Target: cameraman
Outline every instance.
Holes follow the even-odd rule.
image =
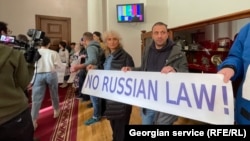
[[[0,84],[1,88],[0,95],[0,141],[33,141],[34,129],[31,117],[29,105],[28,100],[24,92],[28,85],[31,80],[33,71],[31,68],[29,73],[29,66],[32,67],[32,65],[28,65],[22,52],[14,49],[9,45],[4,43],[0,43]],[[7,24],[0,21],[0,35],[7,35]]]

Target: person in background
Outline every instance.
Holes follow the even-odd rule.
[[[33,141],[34,132],[34,128],[32,122],[28,100],[24,92],[27,88],[28,85],[31,80],[34,69],[32,64],[28,64],[25,59],[23,53],[18,50],[13,49],[10,45],[5,45],[7,44],[0,43],[0,83],[1,87],[0,96],[0,141]],[[7,23],[0,21],[0,35],[7,35]]]
[[[74,47],[75,49],[76,43],[75,42],[71,42],[70,45],[71,51],[70,49],[69,55],[69,59],[75,52]]]
[[[94,41],[95,40],[100,43],[100,45],[104,53],[104,59],[105,61],[105,56],[106,56],[110,53],[110,51],[104,43],[102,36],[102,33],[98,31],[97,31],[93,32]],[[105,99],[102,99],[102,103],[101,101],[102,104],[102,107],[105,107]],[[105,110],[106,109],[102,108],[101,115],[103,115]],[[102,68],[103,70],[103,67]]]
[[[86,68],[82,68],[84,69],[80,69],[79,73],[77,73],[76,80],[78,80],[78,94],[76,98],[84,102],[86,102],[90,100],[90,96],[82,93],[82,91],[81,93],[82,87],[84,83],[85,77],[86,79],[87,72]],[[86,48],[86,41],[85,43],[83,38],[82,36],[80,43],[80,49],[81,47],[79,54],[80,60],[80,64],[84,64],[86,60],[87,55]],[[92,107],[92,103],[90,103],[89,102],[88,107]]]
[[[94,65],[98,65],[99,63],[99,58],[100,50],[98,49],[101,49],[99,42],[95,41],[93,38],[93,34],[89,32],[85,32],[83,35],[83,40],[85,47],[86,45],[87,58],[86,56],[85,61],[83,64],[73,65],[72,64],[71,69],[70,67],[71,72],[75,72],[81,69],[86,69],[87,66],[91,64]],[[101,99],[97,97],[93,96],[90,96],[91,103],[93,104],[94,111],[93,116],[84,123],[86,125],[90,125],[99,121],[101,117]]]
[[[67,40],[61,40],[66,43],[65,49],[66,48],[70,54],[71,50],[72,51],[71,45],[69,44]]]
[[[50,93],[52,104],[54,111],[54,116],[52,117],[56,118],[59,116],[60,110],[59,100],[58,91],[58,78],[56,70],[56,67],[64,66],[61,60],[59,55],[56,51],[49,49],[50,43],[51,45],[50,38],[46,37],[44,37],[42,41],[42,45],[40,49],[38,49],[39,54],[40,53],[41,57],[37,62],[35,65],[36,66],[35,73],[32,80],[33,84],[32,89],[32,105],[31,112],[33,123],[36,130],[37,126],[37,120],[39,115],[39,111],[40,107],[45,95],[45,91],[47,87],[48,86]]]
[[[18,34],[16,38],[17,41],[16,41],[19,47],[20,45],[20,47],[16,49],[18,49],[22,52],[24,53],[24,57],[26,54],[27,56],[26,51],[24,48],[27,48],[28,46],[29,41],[27,36],[23,34]],[[30,101],[30,96],[29,91],[27,88],[25,91],[26,96],[29,98]]]
[[[101,47],[104,49],[105,47],[105,45],[104,45],[101,32],[97,31],[93,32],[93,37],[95,41],[99,42]]]
[[[18,34],[16,38],[20,46],[21,45],[22,46],[23,47],[23,46],[27,46],[27,44],[29,43],[28,37],[26,35],[23,34]],[[22,46],[22,45],[24,45]]]
[[[69,72],[70,67],[69,58],[69,52],[67,48],[66,50],[66,45],[67,45],[65,41],[60,41],[59,44],[59,55],[60,57],[62,62],[66,64],[66,67],[64,76],[63,80],[63,84],[60,85],[61,88],[64,88],[68,86],[67,80],[68,81],[70,74],[70,70]]]
[[[109,52],[103,65],[104,65],[104,70],[121,70],[122,67],[134,67],[134,63],[133,59],[130,54],[129,54],[124,50],[122,45],[121,42],[121,38],[119,34],[115,31],[107,31],[104,35],[104,40],[106,45]],[[106,100],[104,115],[110,122],[113,134],[113,141],[125,141],[125,125],[128,125],[130,120],[130,116],[132,109],[132,105],[130,105],[122,103],[109,100]],[[96,68],[96,66],[90,65],[86,68],[88,69],[92,69]]]
[[[100,45],[103,50],[105,55],[108,55],[109,54],[109,50],[105,45],[102,38],[102,34],[98,31],[97,31],[93,32],[94,41],[95,40],[100,43]]]
[[[218,74],[222,74],[224,77],[224,81],[225,83],[229,82],[230,78],[233,81],[240,79],[241,81],[237,91],[235,103],[235,123],[240,125],[242,124],[249,125],[250,123],[250,94],[249,96],[250,88],[250,66],[249,68],[250,60],[250,23],[248,23],[242,27],[237,35],[237,36],[229,52],[227,57],[218,67]]]
[[[75,44],[73,50],[74,48],[74,54],[70,56],[70,65],[73,65],[80,64],[81,59],[79,55],[81,49],[79,44]],[[78,90],[75,92],[78,92],[79,84],[78,86],[79,82],[79,78],[77,77],[77,73],[78,74],[80,70],[76,71],[78,72],[73,72],[71,73],[69,78],[68,83],[73,83],[72,87],[76,89]]]
[[[167,26],[165,23],[161,22],[156,22],[152,27],[152,37],[153,41],[150,44],[146,45],[143,55],[142,62],[140,67],[133,68],[129,67],[124,67],[123,66],[122,71],[127,71],[131,70],[155,72],[167,73],[174,72],[188,72],[188,65],[186,57],[186,55],[182,53],[178,46],[170,39],[168,37],[168,31]],[[171,125],[177,120],[177,116],[166,113],[160,112],[155,111],[155,110],[144,108],[142,108],[141,110],[142,120],[142,124],[144,125],[159,124]]]

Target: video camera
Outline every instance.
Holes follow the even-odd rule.
[[[39,60],[41,56],[37,50],[39,46],[41,46],[42,39],[44,38],[45,34],[45,32],[39,30],[33,29],[29,29],[27,33],[27,34],[31,39],[32,40],[24,41],[21,39],[16,39],[16,37],[15,36],[11,36],[1,35],[0,39],[0,43],[1,42],[9,44],[13,44],[14,45],[13,48],[21,50],[24,50],[24,54],[25,58],[28,63],[33,63]],[[27,38],[25,35],[24,36]]]
[[[45,35],[45,32],[34,29],[29,29],[27,33],[28,36],[32,38],[31,39],[29,46],[24,55],[26,59],[27,62],[29,63],[33,63],[39,60],[41,56],[37,50],[38,48],[36,47],[41,45],[41,42]]]
[[[32,40],[36,42],[37,41],[38,41],[42,40],[45,35],[45,32],[34,29],[29,29],[27,33],[28,36],[32,38]]]

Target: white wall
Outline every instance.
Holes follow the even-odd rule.
[[[4,21],[8,23],[8,27],[13,31],[13,35],[21,34],[26,34],[29,28],[35,28],[35,15],[37,14],[41,15],[54,16],[63,17],[67,17],[71,18],[71,36],[72,34],[71,40],[77,42],[79,41],[82,34],[84,32],[87,30],[87,22],[86,1],[88,0],[1,0],[0,3],[0,21]]]
[[[104,31],[104,22],[103,18],[106,12],[107,11],[103,12],[103,7],[102,5],[106,3],[102,3],[105,1],[99,0],[88,0],[87,3],[87,8],[88,6],[87,10],[88,16],[87,20],[88,24],[88,31],[91,32],[97,31],[102,32]],[[89,8],[90,7],[92,8]]]
[[[178,26],[196,22],[220,16],[225,15],[232,13],[237,12],[244,10],[250,9],[250,0],[168,0],[168,6],[169,4],[168,11],[168,15],[167,15],[169,20],[168,23],[170,28],[176,27]]]

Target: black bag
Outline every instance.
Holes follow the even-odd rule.
[[[105,55],[104,51],[100,46],[96,45],[93,45],[98,48],[98,58],[97,65],[98,69],[99,69],[103,70],[104,68],[103,64],[104,64],[106,58]]]

